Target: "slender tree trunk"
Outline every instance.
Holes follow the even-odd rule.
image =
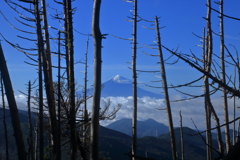
[[[0,45],[0,71],[2,76],[3,82],[5,89],[9,107],[11,115],[12,123],[14,134],[15,139],[17,148],[18,158],[20,160],[26,160],[27,158],[27,156],[23,139],[23,137],[20,122],[17,105],[15,100],[14,93],[12,86],[11,81],[6,63],[1,44]]]
[[[50,45],[49,41],[47,25],[46,10],[45,1],[43,0],[43,15],[42,17],[44,22],[44,26],[46,46],[46,51],[45,53],[44,46],[44,45],[42,33],[41,21],[40,12],[38,6],[39,0],[34,0],[34,6],[36,23],[37,31],[37,39],[39,56],[40,56],[38,60],[42,62],[39,62],[39,92],[40,103],[39,114],[40,119],[39,123],[40,129],[39,128],[40,143],[39,141],[40,149],[40,159],[42,159],[44,155],[44,151],[43,147],[44,143],[43,130],[43,114],[42,99],[43,93],[42,88],[40,88],[42,85],[42,73],[41,69],[42,70],[41,66],[43,66],[44,79],[46,92],[48,106],[48,110],[50,115],[50,132],[52,136],[54,160],[59,160],[58,149],[58,134],[56,113],[55,102],[53,85],[52,80],[52,73],[50,53]]]
[[[212,113],[214,118],[213,118],[215,121],[217,129],[216,128],[217,132],[217,137],[219,149],[220,154],[221,158],[224,156],[224,147],[222,139],[221,128],[218,126],[220,126],[220,122],[218,117],[215,111],[214,107],[213,107],[211,102],[209,102],[211,110],[211,114]]]
[[[48,25],[47,17],[46,4],[46,0],[42,0],[42,2],[43,10],[42,8],[43,15],[42,17],[44,25],[44,31],[45,49],[42,56],[43,56],[43,64],[45,85],[46,93],[48,101],[48,109],[50,116],[50,122],[53,145],[53,152],[54,160],[61,160],[61,154],[59,149],[60,143],[59,138],[58,125],[55,104],[54,92],[52,76],[52,66],[51,53],[49,36]]]
[[[39,123],[37,119],[36,118],[36,122],[35,133],[35,138],[34,151],[34,156],[35,154],[34,160],[38,160],[37,159],[38,155],[37,157],[38,151],[38,139],[39,129],[38,125]],[[39,117],[38,118],[39,120]]]
[[[236,143],[237,139],[235,138],[237,138],[236,134],[235,130],[236,132],[236,123],[234,120],[233,125],[233,145]],[[233,119],[237,118],[236,117],[236,98],[234,95],[233,100]],[[236,89],[236,68],[235,66],[234,75],[234,89]]]
[[[73,33],[72,10],[72,1],[70,0],[66,0],[66,7],[65,5],[66,11],[66,19],[67,28],[65,28],[67,33],[67,49],[68,76],[69,97],[70,101],[70,117],[69,121],[70,125],[70,158],[71,160],[75,160],[77,156],[77,145],[76,126],[76,120],[75,101],[75,91],[74,72],[74,54],[73,37]]]
[[[0,71],[0,77],[1,89],[2,101],[2,105],[3,121],[4,129],[5,145],[5,150],[6,160],[9,160],[9,154],[8,147],[9,149],[8,144],[8,132],[6,122],[6,117],[5,104],[5,100],[4,95],[5,97],[4,93],[3,80],[1,73]]]
[[[218,127],[217,130],[217,135],[218,141],[219,151],[221,154],[221,158],[224,154],[224,148],[222,140],[221,129],[221,128],[217,126],[221,126],[220,125],[219,119],[211,102],[210,99],[207,98],[204,100],[209,102],[205,102],[208,104],[209,109],[207,108],[205,108],[205,112],[206,111],[210,109],[210,111],[206,112],[206,115],[210,116],[208,117],[210,118],[206,119],[207,124],[208,124],[210,120],[211,122],[211,117],[210,113],[212,113],[217,127]],[[203,51],[203,57],[206,57],[205,53],[206,51],[206,46],[205,48],[206,42],[205,31],[205,27],[203,30],[203,48],[202,53]],[[206,126],[209,128],[209,125]],[[209,139],[208,136],[207,139]],[[205,63],[204,66],[205,68]],[[208,134],[209,136],[209,133]],[[208,152],[209,154],[209,151]]]
[[[162,80],[162,84],[164,91],[165,100],[167,112],[168,117],[168,121],[170,134],[171,142],[172,152],[172,156],[173,160],[177,160],[177,154],[175,138],[174,129],[172,120],[172,116],[170,103],[168,91],[166,75],[165,71],[165,67],[164,63],[162,50],[161,46],[161,42],[159,28],[158,17],[155,17],[156,34],[157,36],[158,51],[160,60],[160,69]]]
[[[90,148],[90,159],[93,160],[98,160],[99,158],[99,112],[100,108],[101,88],[101,67],[102,59],[101,55],[102,41],[102,35],[99,27],[100,17],[100,12],[101,0],[94,0],[93,10],[92,21],[92,34],[94,41],[94,88],[93,95],[92,112],[90,140],[91,147]]]
[[[88,38],[86,46],[85,63],[84,81],[84,101],[83,118],[84,122],[83,123],[83,146],[85,150],[85,155],[88,157],[87,155],[89,155],[87,145],[88,147],[88,142],[89,142],[88,138],[89,130],[87,126],[88,126],[87,124],[89,120],[87,106],[87,80],[88,82],[87,78],[88,68],[87,70],[88,66],[88,50],[89,40]]]
[[[30,158],[31,156],[31,160],[34,160],[34,152],[33,137],[33,130],[32,123],[31,108],[30,102],[31,98],[31,83],[29,80],[28,85],[28,99],[27,103],[28,109],[28,115],[29,131],[29,154],[28,152],[29,156]]]
[[[68,62],[69,57],[68,53],[69,47],[67,44],[68,44],[68,32],[67,34],[68,27],[69,27],[67,18],[68,18],[67,4],[67,0],[63,0],[63,4],[64,16],[64,27],[66,32],[65,33],[65,45],[66,61],[66,67],[67,79],[69,79],[69,72],[68,74],[69,70],[69,60]]]
[[[180,127],[181,141],[181,148],[182,156],[182,160],[184,160],[184,140],[183,136],[182,123],[182,118],[181,111],[179,112],[180,118]]]
[[[219,14],[220,20],[220,53],[221,64],[222,82],[225,83],[226,83],[226,77],[224,57],[225,56],[224,51],[224,33],[223,16],[223,0],[221,0],[219,1],[220,5],[220,16]],[[228,125],[225,125],[225,135],[226,147],[226,151],[229,152],[230,146],[230,139],[229,124],[227,124],[229,122],[228,111],[227,96],[227,92],[226,88],[223,87],[222,89],[223,99],[224,117],[224,119],[225,123]]]
[[[208,76],[204,76],[204,87],[205,103],[206,121],[206,129],[208,130],[206,133],[207,152],[207,159],[210,160],[212,159],[212,148],[211,150],[212,144],[212,138],[211,131],[209,130],[211,127],[211,114],[210,105],[211,101],[210,99],[209,84],[209,80]],[[206,53],[204,49],[203,51],[204,57],[204,68],[206,72],[210,73],[211,66],[212,60],[212,38],[211,19],[211,0],[207,0],[208,9],[207,14],[206,21],[207,19],[207,30]],[[204,36],[205,38],[205,35]]]
[[[60,43],[61,33],[59,30],[58,34],[59,38],[58,36],[58,143],[59,141],[57,148],[58,146],[58,154],[59,160],[61,160],[61,95],[60,97],[61,91],[61,60],[60,56],[61,58]]]
[[[42,30],[41,32],[40,16],[38,6],[39,1],[38,0],[34,0],[35,20],[36,18],[37,33],[38,51],[38,83],[39,91],[38,89],[39,103],[39,158],[42,159],[44,158],[44,132],[43,115],[43,94],[42,73],[42,56],[44,49],[43,45]]]
[[[134,3],[133,24],[133,31],[132,54],[132,82],[133,100],[133,110],[132,127],[132,155],[137,155],[137,79],[136,66],[137,48],[137,18],[138,12],[137,14],[138,6],[138,1],[136,0],[132,3]],[[132,156],[132,160],[134,160],[137,158],[133,157]]]

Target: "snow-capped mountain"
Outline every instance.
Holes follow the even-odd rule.
[[[107,81],[102,84],[103,86],[101,94],[102,97],[110,97],[108,96],[117,97],[127,97],[132,96],[132,81],[126,78],[119,75],[116,75],[111,79]],[[137,90],[137,96],[141,98],[142,97],[147,96],[153,98],[160,99],[164,98],[163,95],[154,93],[152,92],[147,91],[138,87]],[[88,95],[92,94],[92,90],[89,90]]]
[[[125,78],[119,75],[117,75],[111,79],[113,81],[117,83],[131,83],[131,80]]]

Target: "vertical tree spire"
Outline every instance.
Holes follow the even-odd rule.
[[[94,42],[94,72],[93,93],[92,114],[91,124],[90,137],[90,160],[98,160],[99,158],[99,112],[100,108],[101,88],[101,81],[102,59],[101,55],[102,43],[102,35],[99,27],[100,17],[100,12],[101,0],[94,0],[93,10],[92,17],[92,34]]]

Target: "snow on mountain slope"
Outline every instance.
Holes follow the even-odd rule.
[[[126,78],[119,75],[116,75],[111,79],[107,81],[102,84],[103,86],[101,94],[101,97],[127,97],[132,96],[132,81]],[[145,90],[138,87],[137,88],[137,95],[139,98],[144,97],[149,97],[153,98],[160,99],[164,98],[164,96],[160,94],[158,94],[151,92]],[[88,93],[88,95],[92,94],[92,89],[90,89]]]
[[[131,82],[132,81],[119,75],[117,75],[111,79],[113,81],[117,83],[125,83],[126,85],[126,83],[130,84]]]

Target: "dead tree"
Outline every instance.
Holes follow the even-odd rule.
[[[39,158],[42,159],[44,158],[44,130],[43,113],[43,88],[42,79],[43,81],[42,74],[42,59],[44,50],[42,34],[41,28],[40,15],[38,7],[38,0],[34,0],[34,7],[36,23],[37,33],[38,51],[38,82],[39,90],[38,88],[39,100]]]
[[[210,124],[211,118],[211,113],[216,124],[217,130],[217,136],[219,151],[220,157],[223,157],[224,153],[224,147],[223,145],[221,132],[220,123],[219,119],[217,115],[210,99],[211,93],[213,91],[210,91],[209,86],[212,86],[212,84],[209,85],[206,79],[206,75],[204,81],[204,83],[206,85],[203,85],[205,89],[204,91],[205,91],[204,95],[205,101],[204,105],[205,104],[206,122],[206,127],[208,131],[211,126]],[[203,30],[203,35],[201,39],[202,39],[202,51],[204,59],[203,61],[204,63],[203,65],[205,70],[207,69],[206,65],[210,65],[211,67],[211,64],[207,64],[206,43],[207,38],[205,36],[205,27]],[[211,132],[207,131],[206,133],[207,141],[212,139],[211,136]],[[208,148],[207,153],[211,153],[211,144],[210,146],[208,142],[206,142]]]
[[[221,64],[222,82],[225,83],[226,83],[226,79],[225,64],[225,60],[224,55],[225,57],[224,51],[225,49],[224,44],[225,46],[224,39],[224,32],[223,15],[223,0],[221,0],[219,1],[220,9],[220,16],[219,14],[220,22],[220,54]],[[228,123],[229,121],[228,112],[227,95],[227,90],[224,88],[222,88],[223,101],[224,115],[224,119],[225,123]],[[230,142],[230,138],[229,125],[226,125],[225,128],[225,133],[226,149],[227,153],[229,150],[231,145]]]
[[[46,7],[45,0],[42,0],[43,7],[42,14],[43,12],[42,17],[44,24],[44,40],[46,47],[44,47],[43,39],[42,34],[40,22],[40,18],[36,13],[36,24],[37,28],[38,44],[39,50],[43,49],[42,52],[43,65],[44,81],[46,92],[48,105],[48,109],[50,117],[50,123],[52,139],[53,144],[53,152],[54,160],[58,160],[60,155],[59,154],[58,145],[59,147],[58,136],[59,136],[57,131],[58,129],[56,111],[56,107],[55,102],[53,85],[52,74],[52,68],[50,52],[50,44],[49,40],[48,27],[46,11]],[[38,8],[37,9],[38,2],[37,2],[33,5],[35,5],[35,12],[36,12]],[[40,134],[41,136],[41,131]]]
[[[207,159],[210,160],[212,159],[212,148],[211,150],[212,142],[212,138],[211,131],[209,131],[209,130],[211,127],[211,119],[210,102],[211,104],[210,96],[209,81],[208,76],[205,75],[204,78],[204,102],[206,118],[206,130],[208,130],[207,132],[206,133],[207,155]],[[204,68],[206,72],[210,72],[211,68],[212,60],[212,40],[213,42],[212,38],[211,19],[211,8],[210,10],[211,5],[211,1],[209,0],[207,0],[207,3],[208,7],[206,20],[207,22],[207,35],[206,46],[206,52],[205,49],[204,51],[205,47],[203,49]],[[204,43],[205,41],[205,35],[203,35],[203,45],[204,47],[205,45]]]
[[[161,43],[159,28],[158,17],[155,17],[156,34],[157,38],[158,52],[160,60],[160,69],[162,81],[162,87],[163,85],[165,99],[166,107],[168,118],[168,122],[170,134],[171,139],[172,155],[173,159],[176,160],[177,160],[177,155],[176,144],[174,130],[172,119],[172,115],[170,103],[168,91],[167,80],[166,78],[165,67],[164,63],[162,50]]]
[[[4,130],[5,146],[5,150],[6,160],[9,160],[9,154],[8,147],[9,149],[8,144],[8,132],[6,122],[6,112],[5,108],[6,108],[5,104],[5,100],[4,96],[5,97],[4,93],[3,80],[1,73],[0,71],[0,83],[1,87],[2,103],[2,110],[3,122]]]
[[[16,101],[14,96],[14,92],[12,86],[11,81],[6,63],[6,62],[2,48],[1,43],[0,46],[0,70],[3,81],[4,87],[6,92],[6,96],[7,98],[10,111],[11,115],[12,123],[14,134],[16,144],[17,148],[18,158],[20,160],[26,160],[27,158],[26,149],[25,151],[25,146],[22,133],[18,111]]]
[[[185,155],[184,152],[184,140],[182,126],[182,118],[181,111],[179,112],[180,118],[180,128],[181,142],[181,150],[182,160],[184,160]]]
[[[58,36],[58,88],[57,86],[58,90],[57,94],[58,100],[58,142],[59,142],[57,147],[58,147],[59,160],[61,160],[61,95],[60,97],[61,93],[61,60],[60,56],[61,58],[60,45],[61,33],[59,30],[58,34],[59,38]]]
[[[94,0],[93,10],[92,15],[92,34],[94,42],[94,75],[93,92],[92,113],[91,125],[90,134],[90,145],[91,143],[90,150],[90,160],[98,160],[99,158],[99,112],[100,108],[101,88],[101,73],[102,67],[101,69],[102,63],[101,51],[102,45],[102,41],[103,35],[102,35],[99,27],[100,19],[100,10],[101,0]]]
[[[137,76],[136,67],[137,49],[137,26],[138,8],[138,0],[134,0],[132,1],[128,1],[126,2],[131,2],[134,4],[133,7],[133,16],[132,20],[133,24],[133,28],[132,49],[132,85],[133,103],[133,107],[132,124],[132,155],[137,155]],[[137,159],[133,156],[132,159],[133,160]]]
[[[66,46],[67,46],[66,50],[66,54],[68,81],[69,92],[70,102],[70,117],[69,122],[71,135],[70,133],[70,158],[71,160],[75,160],[77,155],[77,147],[76,124],[76,119],[75,100],[75,93],[74,66],[74,55],[73,36],[73,30],[72,13],[73,15],[72,1],[70,0],[64,0],[64,12],[65,20],[66,42]]]
[[[197,64],[191,59],[185,55],[181,53],[176,53],[178,52],[173,51],[162,45],[162,47],[166,49],[166,50],[174,55],[188,64],[192,67],[194,68],[203,74],[209,77],[213,82],[217,84],[221,87],[225,87],[229,94],[230,94],[239,98],[240,98],[240,91],[234,88],[233,88],[227,84],[223,83],[220,79],[209,72],[206,72],[204,68],[203,68]],[[229,152],[227,154],[223,159],[226,160],[231,160],[239,158],[239,157],[235,155],[239,155],[238,152],[240,148],[240,141],[238,138],[238,140],[232,148],[233,149]],[[224,125],[218,126],[216,127],[218,128],[223,126],[226,125],[225,123]],[[240,119],[238,118],[233,121]]]
[[[31,113],[32,115],[31,108],[31,96],[32,86],[35,82],[32,85],[30,80],[28,83],[28,98],[27,102],[28,114],[28,118],[29,130],[29,134],[28,145],[29,143],[28,154],[29,160],[32,159],[30,160],[34,160],[34,150],[33,131],[32,118]]]
[[[83,96],[84,100],[83,117],[83,144],[84,148],[86,148],[88,149],[85,149],[86,155],[87,158],[89,155],[89,148],[88,150],[89,142],[89,137],[87,136],[89,136],[88,132],[89,134],[89,129],[88,125],[87,125],[89,121],[89,117],[87,107],[87,86],[88,78],[87,80],[88,66],[88,50],[89,40],[89,36],[86,44],[85,62],[84,81],[84,98]]]

